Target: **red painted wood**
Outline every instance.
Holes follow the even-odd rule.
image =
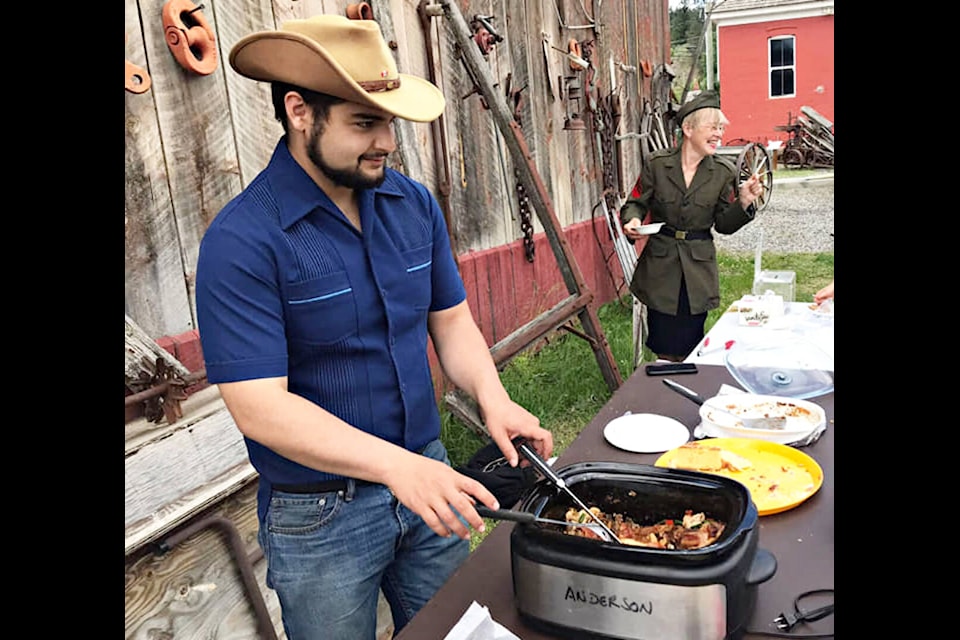
[[[459,269],[466,289],[467,299],[468,304],[479,327],[483,330],[484,323],[477,311],[479,307],[477,280],[476,263],[472,253],[467,253],[458,258]]]
[[[518,327],[525,324],[524,318],[532,319],[538,315],[536,303],[537,289],[535,263],[538,255],[534,254],[534,262],[527,261],[522,241],[512,243],[509,249],[513,272],[513,297],[515,305],[515,311],[514,324]]]
[[[788,133],[774,130],[778,126],[786,126],[791,115],[796,119],[802,106],[809,106],[833,123],[834,117],[834,19],[833,15],[763,22],[720,27],[718,34],[719,84],[723,111],[730,121],[724,133],[724,142],[741,138],[757,141],[781,140],[785,142],[789,137]],[[795,35],[795,97],[769,97],[768,51],[770,37]]]

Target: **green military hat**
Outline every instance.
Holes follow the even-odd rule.
[[[677,126],[681,125],[686,116],[697,110],[704,108],[720,108],[720,99],[718,94],[713,91],[703,91],[694,98],[681,106],[677,113],[676,120]]]

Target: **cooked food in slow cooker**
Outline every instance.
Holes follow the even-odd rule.
[[[596,507],[591,507],[590,511],[604,522],[616,535],[623,544],[662,549],[699,549],[715,542],[723,532],[725,524],[712,518],[707,518],[703,512],[695,513],[687,509],[680,520],[666,519],[652,525],[641,525],[618,513],[606,514]],[[573,523],[581,523],[593,520],[584,510],[572,507],[565,513],[565,521]],[[595,533],[584,527],[568,527],[566,534],[576,536],[599,539]]]

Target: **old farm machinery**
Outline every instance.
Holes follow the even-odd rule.
[[[774,130],[788,132],[789,138],[779,153],[779,162],[789,168],[832,168],[834,164],[834,141],[833,124],[809,106],[801,106],[801,114],[794,118],[788,114],[788,125],[778,126]]]

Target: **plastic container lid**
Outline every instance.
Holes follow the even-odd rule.
[[[834,391],[834,358],[809,341],[798,338],[787,343],[751,345],[736,343],[724,356],[725,365],[738,383],[751,393],[805,399],[822,395]]]

